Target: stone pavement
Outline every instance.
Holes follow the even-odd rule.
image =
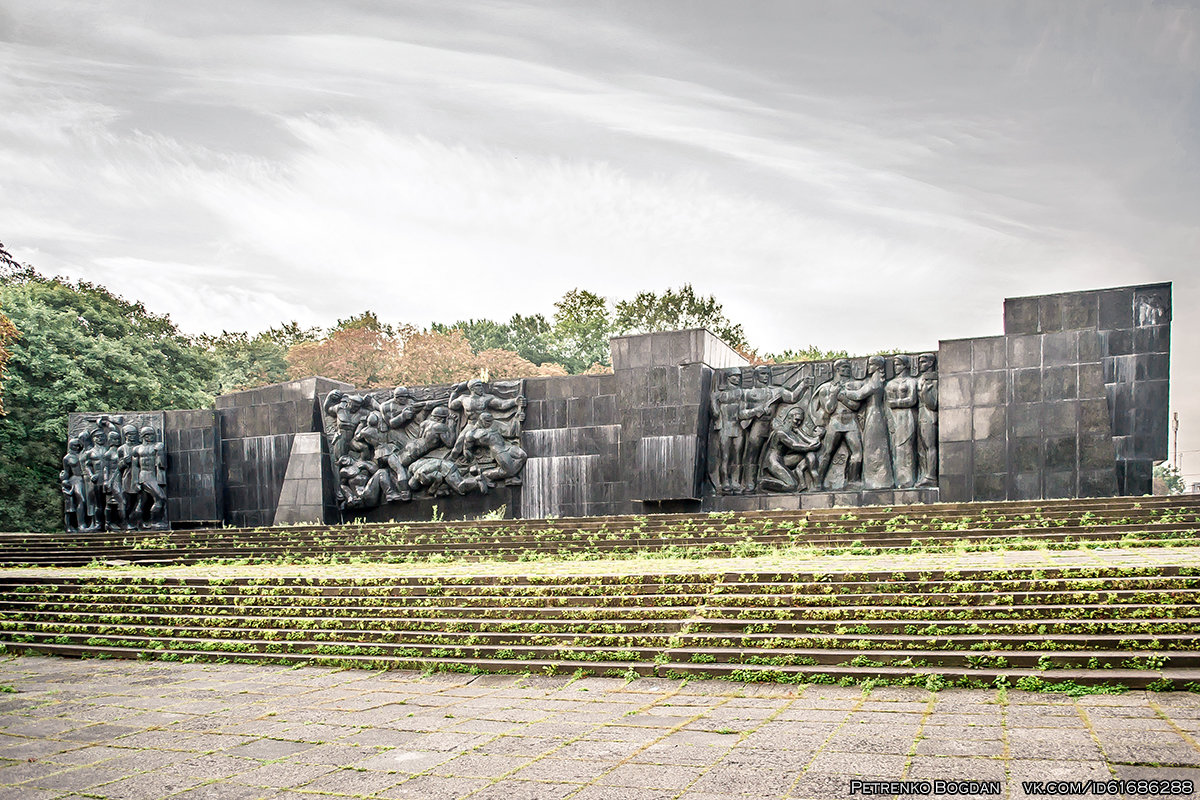
[[[847,798],[881,787],[887,796],[918,797],[923,789],[973,792],[957,796],[1026,797],[1021,781],[1200,780],[1200,696],[1183,693],[1069,697],[1018,692],[877,688],[868,694],[855,687],[749,685],[729,682],[447,675],[283,667],[10,657],[0,660],[0,700],[0,798],[22,800],[80,797],[119,799],[312,800],[329,797],[502,800],[729,800],[739,798]],[[1140,787],[1085,785],[1048,787],[1090,797],[1122,796],[1108,791]],[[855,781],[912,780],[902,787],[851,785]],[[937,779],[999,783],[968,786],[934,784]]]

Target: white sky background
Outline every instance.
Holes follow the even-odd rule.
[[[289,320],[321,326],[370,308],[386,320],[416,323],[553,311],[552,302],[576,286],[616,299],[688,283],[718,299],[763,352],[813,344],[857,350],[936,348],[936,340],[1001,333],[1003,297],[1170,280],[1174,282],[1173,402],[1180,412],[1184,472],[1200,481],[1200,308],[1200,5],[1189,0],[1018,2],[633,0],[524,3],[268,0],[193,3],[0,0],[0,238],[17,258],[47,272],[95,281],[172,317],[186,332],[255,331]]]

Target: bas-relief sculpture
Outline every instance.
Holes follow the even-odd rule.
[[[448,387],[405,387],[351,395],[338,390],[331,391],[322,404],[337,478],[336,498],[342,511],[373,508],[384,504],[409,502],[415,497],[435,497],[476,492],[486,494],[497,485],[517,485],[528,456],[519,443],[526,402],[522,381],[504,381],[488,384],[478,379]]]
[[[859,376],[851,359],[754,367],[749,377],[750,389],[743,386],[747,379],[743,369],[721,370],[709,400],[712,423],[712,482],[720,494],[735,494],[929,487],[937,485],[937,378],[935,354],[875,356],[859,361]]]
[[[167,454],[161,435],[162,417],[151,414],[85,416],[73,423],[60,474],[61,489],[64,496],[64,523],[67,531],[76,532],[143,530],[165,530],[170,527],[166,517],[166,490]]]

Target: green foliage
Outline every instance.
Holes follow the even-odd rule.
[[[219,336],[201,336],[197,342],[208,352],[214,363],[214,376],[210,390],[215,395],[288,380],[288,362],[286,358],[289,348],[298,343],[315,341],[320,338],[320,330],[316,328],[303,329],[293,321],[267,330],[252,337],[243,332],[224,332]]]
[[[631,300],[616,302],[611,309],[604,297],[583,289],[571,289],[556,303],[552,322],[539,314],[530,316],[514,315],[506,324],[484,319],[461,320],[450,325],[433,324],[432,331],[443,334],[455,329],[461,330],[475,353],[490,349],[510,350],[537,365],[560,363],[571,375],[585,372],[597,365],[610,366],[609,339],[615,335],[706,327],[734,347],[744,350],[748,348],[742,327],[725,318],[722,305],[712,296],[698,296],[690,284],[677,290],[668,289],[661,293],[641,292]]]
[[[57,477],[66,442],[68,412],[92,410],[140,410],[209,407],[214,361],[189,338],[180,334],[169,318],[148,312],[142,304],[127,301],[96,285],[44,278],[28,269],[12,274],[0,288],[0,312],[10,319],[21,335],[10,344],[11,356],[4,385],[8,414],[0,419],[0,530],[48,530],[60,527],[61,501]]]
[[[572,375],[586,371],[595,364],[608,365],[610,361],[608,340],[613,333],[610,314],[604,298],[585,290],[573,289],[565,294],[555,305],[556,311],[552,323],[540,314],[525,316],[516,313],[506,324],[485,319],[459,321],[451,325],[435,324],[431,327],[434,332],[445,334],[455,329],[461,330],[475,354],[490,349],[508,350],[537,365],[560,364]]]
[[[763,355],[763,360],[779,364],[809,361],[817,361],[832,360],[838,358],[850,358],[848,351],[844,350],[825,350],[815,345],[800,349],[790,349],[774,354]]]
[[[1154,467],[1153,472],[1154,477],[1160,478],[1164,481],[1168,494],[1174,495],[1183,494],[1185,490],[1185,483],[1179,470],[1174,466],[1164,462]]]
[[[347,331],[366,330],[378,333],[388,337],[395,336],[397,332],[395,327],[380,321],[375,312],[368,310],[345,319],[341,319],[329,330],[330,335],[339,331]],[[314,336],[298,339],[290,344],[294,344],[300,341],[315,341],[319,336]],[[298,325],[293,322],[282,327],[286,328],[290,325],[299,330]],[[312,333],[316,334],[315,328]]]
[[[660,295],[650,292],[641,292],[631,301],[618,301],[615,305],[613,325],[616,332],[624,334],[644,333],[705,327],[732,347],[742,350],[749,348],[741,325],[732,322],[725,317],[722,304],[712,296],[698,296],[690,284],[686,284],[678,290],[667,289]]]

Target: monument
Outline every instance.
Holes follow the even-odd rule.
[[[467,518],[488,514],[527,518],[707,510],[788,509],[925,502],[1135,495],[1150,493],[1152,466],[1166,458],[1171,288],[1168,283],[1006,299],[1003,335],[945,341],[921,351],[798,363],[752,365],[705,329],[613,338],[613,373],[487,382],[485,376],[457,385],[363,389],[317,377],[220,396],[212,410],[71,414],[61,476],[65,526],[81,531],[211,525],[258,526],[283,523]]]

